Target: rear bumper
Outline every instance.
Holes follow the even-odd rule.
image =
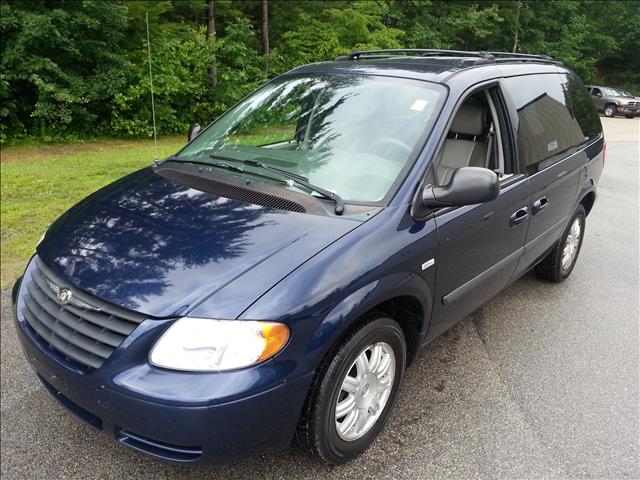
[[[90,373],[75,372],[55,358],[14,308],[19,341],[27,359],[48,391],[66,408],[93,428],[103,432],[121,443],[150,455],[172,462],[225,463],[253,454],[285,448],[293,437],[299,416],[313,373],[285,383],[279,381],[273,365],[269,363],[248,369],[220,374],[188,374],[158,369],[146,364],[146,355],[141,357],[136,344],[147,345],[149,330],[140,325],[142,333],[128,343],[128,348],[120,347],[103,366]],[[136,363],[131,358],[143,358]]]

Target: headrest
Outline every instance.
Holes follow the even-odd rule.
[[[456,114],[450,130],[454,133],[478,136],[482,134],[484,125],[482,108],[477,105],[462,105]]]

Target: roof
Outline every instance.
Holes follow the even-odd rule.
[[[451,76],[467,70],[489,69],[495,72],[499,66],[506,65],[514,66],[521,65],[537,66],[548,65],[563,65],[549,57],[519,54],[508,54],[500,52],[466,52],[447,50],[408,49],[400,50],[353,51],[350,55],[339,57],[334,61],[323,62],[306,65],[296,68],[287,73],[293,74],[306,73],[342,73],[368,75],[381,75],[431,81],[444,84]]]

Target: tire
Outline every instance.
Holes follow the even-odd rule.
[[[548,281],[558,283],[564,281],[571,273],[574,267],[580,252],[584,236],[586,220],[586,215],[583,205],[578,205],[568,225],[559,241],[554,246],[550,253],[536,266],[535,270],[539,277]],[[579,229],[577,242],[573,241],[576,231],[576,224]],[[565,253],[569,254],[572,248],[573,252],[569,258],[565,257]],[[570,246],[568,242],[572,242],[574,246]]]
[[[627,117],[625,118],[631,119],[635,118],[635,115],[630,115],[628,114],[624,116]]]
[[[335,348],[330,351],[320,367],[311,387],[300,418],[297,434],[301,444],[326,462],[332,464],[343,463],[358,456],[368,448],[383,428],[397,398],[406,363],[406,343],[402,329],[396,321],[383,314],[375,313],[366,317],[363,325],[351,333]],[[362,374],[374,355],[374,347],[380,348],[376,352],[382,352],[374,372],[387,367],[380,383],[374,373]],[[338,401],[348,413],[343,417],[335,418]],[[343,389],[343,383],[348,375],[355,381],[349,385],[349,390],[354,389],[352,394]],[[368,360],[367,364],[356,361],[362,355]],[[343,406],[352,404],[353,408],[349,410]],[[354,377],[363,377],[359,383]],[[383,388],[386,382],[391,388]],[[347,429],[350,422],[354,427]],[[364,420],[371,424],[363,424]],[[341,433],[338,428],[345,430]]]
[[[612,104],[607,104],[604,109],[604,115],[607,117],[615,117],[617,113],[617,109],[616,105]]]

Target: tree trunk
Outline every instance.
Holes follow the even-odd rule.
[[[213,44],[215,49],[216,32],[215,25],[215,4],[214,0],[208,0],[207,19],[207,30],[206,34],[208,39]],[[212,60],[212,64],[209,69],[209,82],[212,87],[216,87],[218,83],[217,72],[217,68],[215,56],[215,52]]]
[[[518,1],[517,4],[516,18],[515,25],[514,38],[514,42],[513,46],[512,53],[516,53],[518,49],[519,45],[519,22],[520,14],[522,6],[522,1]]]
[[[265,55],[269,53],[269,36],[268,13],[268,0],[262,0],[262,21],[261,25],[262,47],[262,55]]]

